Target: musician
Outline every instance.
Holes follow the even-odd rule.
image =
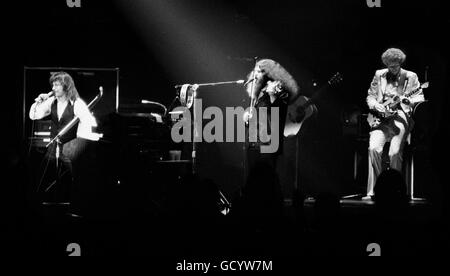
[[[374,188],[376,180],[382,169],[382,155],[384,146],[386,142],[390,142],[389,152],[390,164],[390,168],[402,171],[402,150],[406,139],[413,126],[413,122],[411,115],[414,105],[425,100],[416,73],[400,68],[407,57],[402,50],[395,48],[389,48],[382,54],[381,59],[386,68],[377,70],[368,90],[368,94],[366,99],[369,109],[375,113],[384,115],[388,107],[382,104],[388,99],[398,99],[399,103],[393,107],[394,115],[381,119],[379,124],[371,129],[369,143],[369,168],[367,196],[362,199],[370,199],[374,194]],[[405,97],[411,92],[416,90],[413,97]]]
[[[254,107],[259,121],[259,107],[267,107],[267,121],[264,126],[258,125],[258,142],[250,142],[248,149],[248,167],[250,171],[257,162],[264,162],[275,169],[278,156],[283,152],[283,133],[288,103],[297,95],[299,88],[294,78],[276,61],[269,59],[261,59],[256,64],[254,69],[248,74],[245,88],[250,98],[254,97]],[[270,133],[272,142],[264,143],[259,140],[261,134],[266,132],[261,132],[261,127],[265,128],[265,131],[271,130],[271,107],[279,108],[278,126],[277,133],[279,141],[273,141],[274,133]],[[276,142],[277,149],[273,152],[267,153],[261,153],[261,146]],[[247,121],[252,117],[247,111],[244,115],[244,120]]]
[[[68,132],[59,139],[62,144],[67,142],[76,137],[80,137],[88,139],[92,139],[92,127],[97,126],[96,120],[89,110],[85,102],[80,97],[71,76],[65,72],[58,72],[52,74],[49,80],[51,87],[52,85],[52,90],[49,94],[43,93],[38,96],[30,109],[29,116],[31,120],[38,120],[50,115],[51,123],[51,138],[55,137],[64,126],[72,120],[76,115],[80,120],[79,125]]]
[[[58,159],[61,165],[60,170],[57,174],[56,178],[60,177],[63,169],[69,170],[69,174],[73,174],[72,161],[68,155],[73,153],[66,150],[68,148],[73,146],[69,142],[78,137],[86,141],[91,140],[95,140],[92,128],[97,126],[96,120],[89,110],[88,106],[80,97],[75,85],[73,78],[67,72],[57,72],[50,75],[49,82],[52,88],[52,92],[45,94],[41,94],[36,98],[29,111],[29,116],[31,120],[38,120],[50,115],[51,125],[51,137],[52,139],[70,122],[77,116],[80,121],[48,148],[46,157],[55,162],[56,152],[56,143],[58,143],[59,149],[59,155]],[[46,169],[51,170],[51,167]],[[70,190],[73,190],[71,186]]]

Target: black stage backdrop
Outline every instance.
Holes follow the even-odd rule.
[[[448,190],[445,158],[448,152],[448,87],[446,83],[448,72],[448,41],[445,37],[449,26],[448,8],[425,1],[382,1],[382,8],[369,8],[365,0],[341,1],[205,1],[119,1],[80,1],[81,7],[68,7],[66,0],[47,1],[10,1],[2,6],[2,16],[3,58],[4,79],[2,114],[2,167],[7,170],[3,187],[2,212],[13,219],[22,214],[20,209],[25,200],[21,194],[28,176],[24,175],[20,164],[28,149],[26,141],[22,139],[22,121],[24,77],[24,67],[120,68],[120,104],[138,104],[143,99],[159,102],[168,107],[176,95],[175,84],[213,82],[243,79],[253,67],[255,57],[276,59],[298,80],[303,95],[312,96],[337,71],[345,78],[338,86],[328,90],[317,101],[318,115],[306,123],[300,133],[298,147],[293,139],[286,140],[285,154],[282,159],[281,178],[284,197],[290,200],[296,184],[304,194],[314,196],[327,190],[341,196],[364,192],[367,161],[364,131],[359,130],[356,118],[367,111],[365,100],[368,87],[375,71],[383,66],[380,59],[381,53],[388,47],[402,48],[408,56],[404,67],[417,73],[421,82],[428,80],[432,84],[424,93],[428,101],[418,120],[420,146],[416,163],[418,192],[434,201],[444,213],[448,214]],[[242,144],[202,143],[199,147],[199,171],[215,182],[231,201],[244,184]],[[204,106],[248,106],[248,101],[242,86],[232,86],[204,89]],[[298,183],[294,183],[293,161],[297,149],[299,153]],[[30,99],[51,89],[27,87]],[[354,175],[355,150],[357,171]]]

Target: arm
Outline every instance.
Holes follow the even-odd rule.
[[[368,90],[368,94],[366,98],[367,106],[368,104],[369,109],[374,109],[376,104],[378,103],[377,98],[378,98],[379,82],[379,76],[376,74],[375,74]]]
[[[412,72],[410,76],[408,76],[408,84],[406,89],[407,93],[408,91],[412,91],[420,87],[420,82],[419,82],[417,74],[413,73]],[[410,98],[409,99],[410,105],[412,105],[425,101],[424,95],[422,89],[420,89],[418,93]]]
[[[47,116],[51,113],[51,106],[53,102],[54,98],[55,97],[49,97],[44,101],[40,103],[38,102],[33,103],[31,107],[29,112],[29,116],[31,120],[38,120],[43,118]]]
[[[98,126],[95,118],[90,112],[86,104],[83,100],[79,98],[74,103],[74,115],[80,119],[80,122],[78,126],[77,135],[78,136],[86,138],[91,134],[92,134],[92,127]]]

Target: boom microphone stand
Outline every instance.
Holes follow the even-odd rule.
[[[179,95],[180,102],[188,108],[193,107],[193,112],[194,132],[192,142],[192,151],[191,155],[192,165],[192,174],[194,175],[196,173],[197,153],[196,155],[197,148],[196,141],[199,136],[199,130],[195,123],[196,121],[196,115],[197,107],[196,100],[198,87],[202,87],[215,86],[229,84],[244,84],[245,80],[238,80],[236,81],[231,81],[208,83],[195,84],[191,85],[192,84],[175,85],[175,89],[181,88]]]
[[[59,172],[60,168],[60,155],[62,151],[63,150],[59,147],[62,143],[60,142],[60,138],[76,125],[79,121],[79,117],[74,117],[46,146],[47,149],[50,145],[55,144],[56,146],[55,158],[56,168],[56,178],[54,184],[58,185],[60,181],[60,176]],[[99,94],[87,105],[88,109],[92,108],[98,101],[103,95],[103,88],[101,85],[99,88]]]
[[[255,73],[256,75],[256,65],[258,61],[258,57],[254,57],[254,65],[252,73],[251,87],[250,104],[250,110],[249,108],[250,115],[249,119],[251,118],[255,101],[255,97],[254,93],[256,78]],[[248,166],[248,159],[247,155],[248,143],[249,135],[246,136],[243,145],[243,173],[243,182],[245,186],[245,184],[247,180],[248,175],[247,170],[251,168],[247,168]]]

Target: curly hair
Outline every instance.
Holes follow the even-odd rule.
[[[267,81],[280,81],[283,89],[287,91],[289,95],[289,102],[292,102],[296,97],[298,95],[299,87],[296,81],[287,70],[283,67],[277,62],[273,60],[269,59],[261,59],[256,63],[256,67],[259,67],[263,75],[263,79],[258,82],[254,90],[258,92],[254,94],[258,94],[261,89],[266,85]],[[247,80],[252,80],[254,74],[254,70],[247,75]],[[248,83],[251,84],[251,82]]]
[[[80,97],[78,92],[75,86],[73,79],[68,73],[61,71],[62,72],[51,73],[51,75],[49,79],[50,85],[57,81],[61,83],[63,87],[63,91],[67,93],[67,98],[72,101],[76,100]]]
[[[406,56],[404,53],[404,52],[397,48],[389,48],[383,53],[381,57],[383,64],[385,64],[387,67],[389,64],[396,63],[402,64],[405,61],[406,57]]]

